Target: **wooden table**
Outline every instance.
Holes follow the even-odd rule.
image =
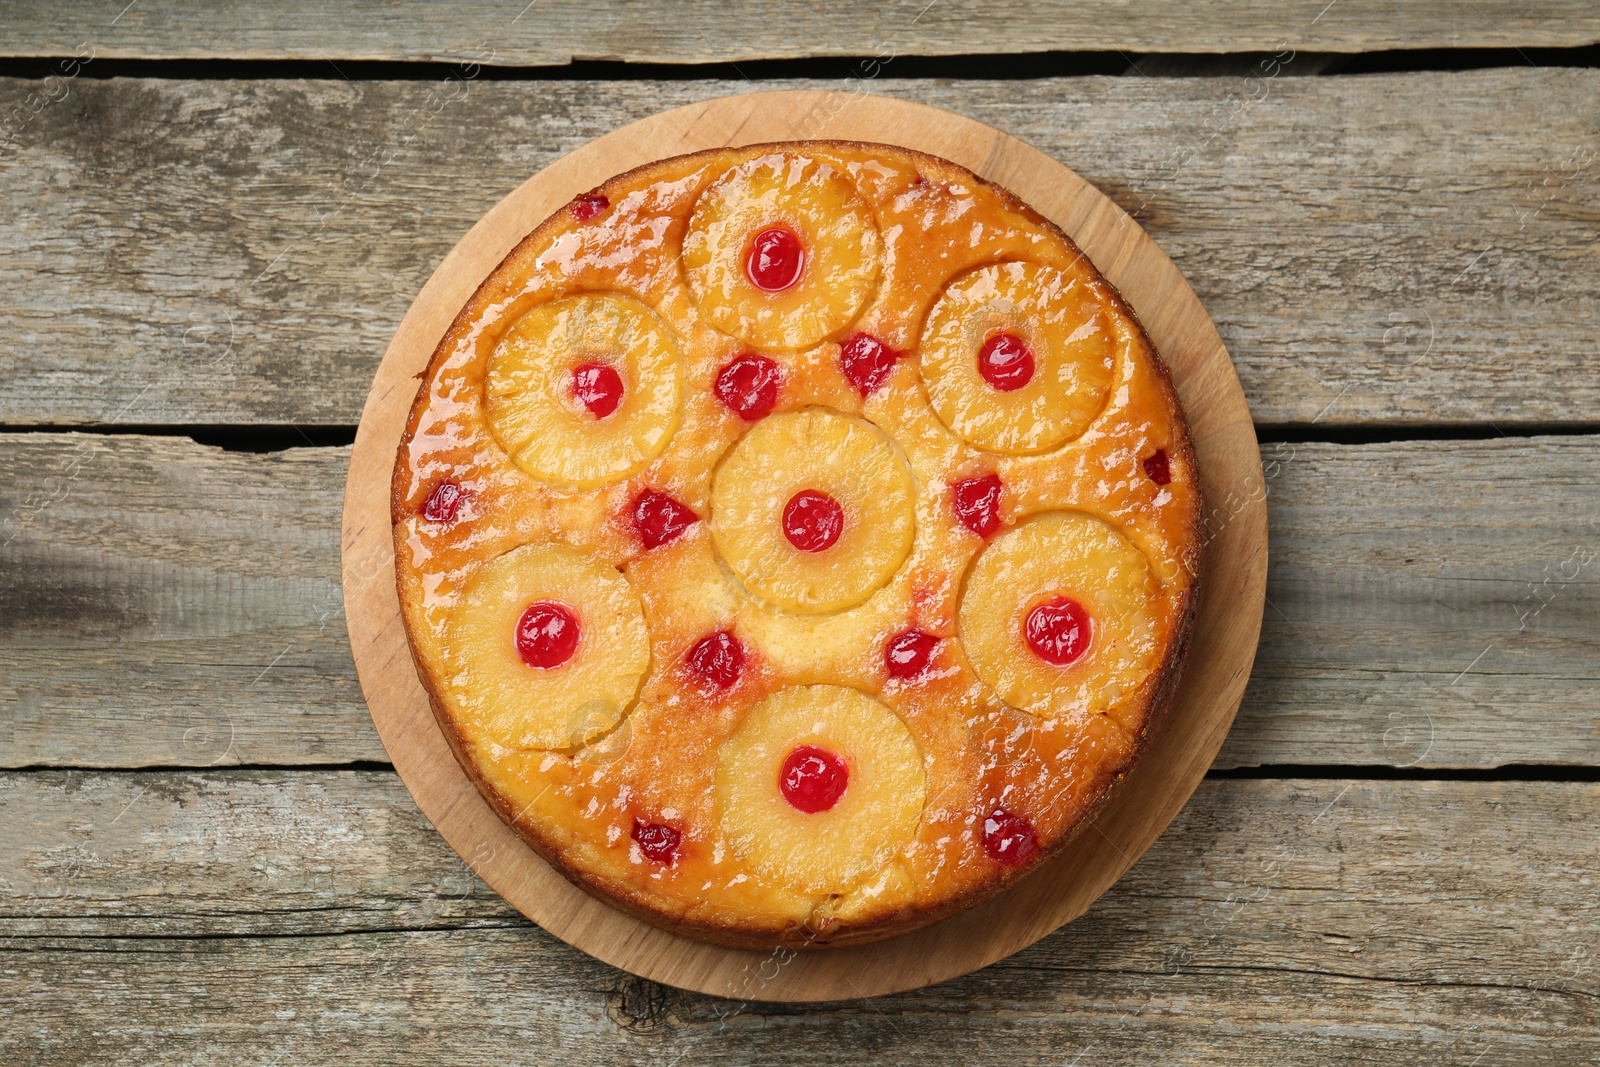
[[[396,11],[342,1],[11,3],[0,10],[0,332],[0,419],[10,473],[0,482],[0,1009],[0,1063],[284,1064],[392,1062],[1165,1064],[1594,1063],[1600,1055],[1600,180],[1600,7],[1578,0],[1192,4],[1017,2],[619,4],[466,0]],[[338,517],[348,442],[375,365],[407,304],[449,246],[507,189],[559,155],[624,121],[751,87],[849,85],[945,106],[1033,141],[1133,210],[1189,277],[1228,340],[1258,423],[1270,495],[1272,568],[1261,649],[1245,707],[1215,769],[1166,836],[1085,918],[989,970],[912,994],[808,1008],[713,1000],[634,979],[584,957],[519,918],[435,836],[389,768],[354,681],[338,585]]]

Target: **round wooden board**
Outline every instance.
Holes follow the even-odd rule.
[[[1095,188],[1036,148],[976,121],[920,104],[859,93],[790,91],[726,97],[668,111],[605,135],[548,166],[496,205],[445,258],[409,309],[380,366],[364,410],[350,462],[343,517],[342,578],[353,656],[373,720],[396,768],[423,812],[479,876],[534,922],[575,947],[638,976],[709,994],[752,1001],[813,1001],[854,998],[917,988],[975,970],[1018,951],[1081,914],[1133,864],[1180,810],[1210,765],[1233,720],[1254,658],[1265,595],[1267,528],[1262,470],[1250,414],[1228,354],[1212,322],[1179,271],[1143,230]],[[1013,191],[1067,232],[1129,300],[1168,365],[1189,419],[1207,501],[1208,536],[1199,609],[1187,667],[1169,719],[1146,756],[1088,833],[1004,895],[918,932],[875,944],[814,952],[751,952],[718,947],[664,932],[594,899],[550,868],[502,822],[462,770],[435,722],[409,652],[397,597],[389,516],[390,477],[400,436],[422,372],[441,337],[472,292],[522,237],[565,202],[609,177],[656,159],[703,149],[809,137],[893,143],[948,158]]]

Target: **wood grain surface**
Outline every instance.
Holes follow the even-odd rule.
[[[1216,328],[1181,272],[1137,224],[1097,189],[1038,149],[987,125],[924,104],[844,92],[784,91],[723,97],[654,114],[581,146],[531,177],[487,212],[447,256],[413,300],[375,375],[351,452],[342,513],[341,580],[352,654],[372,720],[403,782],[442,836],[463,856],[482,856],[473,869],[521,912],[568,943],[635,975],[718,996],[742,988],[767,954],[710,944],[651,925],[574,886],[517,837],[456,761],[416,672],[393,579],[392,483],[395,460],[422,375],[468,299],[533,228],[604,175],[621,174],[674,154],[807,137],[889,143],[945,158],[1009,189],[1066,234],[1135,311],[1182,404],[1203,499],[1228,503],[1228,514],[1205,526],[1199,580],[1205,587],[1186,632],[1184,669],[1160,728],[1090,825],[1005,892],[918,930],[875,942],[812,952],[772,949],[794,958],[762,988],[764,999],[793,1002],[880,995],[932,985],[1000,960],[1077,917],[1127,870],[1178,813],[1215,758],[1239,706],[1257,648],[1266,582],[1267,519],[1257,439],[1237,376]]]
[[[20,433],[6,438],[13,477],[0,483],[0,568],[14,580],[0,587],[0,655],[13,669],[0,676],[3,765],[105,767],[312,764],[388,759],[370,725],[351,664],[338,581],[337,522],[348,450],[300,448],[265,454],[229,452],[178,437]],[[1348,765],[1485,768],[1520,763],[1600,766],[1600,581],[1600,485],[1594,476],[1600,436],[1360,444],[1278,443],[1261,449],[1273,542],[1261,643],[1250,687],[1217,766]]]
[[[1595,903],[1600,603],[1591,552],[1600,551],[1597,174],[1600,79],[1590,58],[1533,51],[1600,40],[1592,3],[1099,4],[715,5],[435,4],[386,7],[169,0],[66,6],[19,0],[0,9],[0,56],[93,57],[1,67],[0,128],[0,424],[11,467],[0,497],[0,767],[0,805],[0,1062],[38,1064],[455,1062],[1008,1064],[1594,1064],[1600,1057]],[[1273,563],[1256,672],[1219,767],[1269,767],[1205,781],[1169,833],[1085,917],[996,966],[916,993],[801,1007],[709,998],[637,980],[586,957],[521,919],[432,832],[392,773],[360,701],[342,623],[335,529],[348,448],[226,453],[183,437],[310,444],[353,424],[381,351],[420,284],[473,220],[527,175],[595,135],[669,105],[785,85],[887,93],[954,109],[1032,141],[1130,209],[1195,284],[1233,353],[1265,446]],[[618,58],[714,64],[723,81],[495,81],[494,66]],[[1389,52],[1377,65],[1410,73],[1298,77],[1341,68],[1324,53],[1464,47],[1502,50],[1484,57]],[[292,67],[119,63],[119,59],[299,59]],[[929,60],[941,53],[1039,53],[1018,64]],[[350,59],[437,60],[436,68],[366,68]],[[796,67],[744,63],[814,55],[852,56]],[[1117,60],[1131,77],[1070,77]],[[16,433],[91,425],[115,434]],[[834,81],[743,81],[796,72]]]
[[[0,1057],[9,1062],[327,1062],[352,1054],[382,1062],[545,1061],[553,1048],[574,1062],[609,1064],[739,1063],[835,1065],[842,1053],[879,1063],[1146,1064],[1185,1064],[1542,1063],[1590,1063],[1600,1052],[1600,972],[1593,957],[1600,921],[1590,882],[1600,859],[1600,786],[1594,783],[1380,782],[1339,780],[1210,781],[1141,862],[1082,919],[995,967],[917,993],[797,1008],[760,1003],[758,981],[747,998],[711,999],[641,982],[595,962],[527,923],[476,879],[427,826],[389,772],[207,772],[126,774],[63,772],[0,775],[0,872],[7,880],[0,1007],[30,1025],[0,1028]]]
[[[501,0],[435,0],[407,5],[403,20],[376,6],[349,0],[331,4],[300,0],[255,4],[234,0],[150,0],[130,4],[62,5],[40,0],[12,0],[0,21],[1,55],[67,55],[81,41],[107,57],[469,61],[483,64],[558,65],[582,58],[664,63],[724,63],[769,58],[1087,51],[1221,52],[1270,51],[1287,42],[1303,50],[1350,52],[1379,49],[1585,45],[1600,37],[1600,13],[1580,0],[1477,0],[1465,6],[1437,0],[1396,5],[1379,0],[1286,4],[1260,0],[1169,5],[1154,0],[1002,2],[962,0],[897,0],[876,4],[788,0],[756,5],[730,0],[640,3]]]
[[[1024,138],[1084,175],[1138,218],[1185,272],[1220,327],[1258,423],[1310,425],[1597,425],[1600,244],[1595,238],[1600,71],[1570,69],[1296,78],[1292,61],[1274,78],[1093,78],[953,83],[878,79],[858,87],[953,109]],[[596,135],[664,108],[753,87],[743,82],[589,83],[107,80],[78,79],[16,131],[0,158],[0,197],[22,209],[0,217],[0,330],[15,341],[0,375],[0,420],[13,425],[354,424],[383,349],[421,283],[477,217],[528,175]],[[0,80],[0,116],[44,92],[38,81]]]

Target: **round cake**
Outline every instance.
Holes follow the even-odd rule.
[[[418,671],[455,756],[507,823],[575,884],[666,929],[730,945],[818,947],[871,940],[920,927],[1002,889],[1083,831],[1144,750],[1170,702],[1184,657],[1201,557],[1199,478],[1182,413],[1165,369],[1130,308],[1065,234],[1006,191],[941,158],[876,143],[787,142],[674,157],[613,178],[559,210],[519,243],[460,311],[423,376],[394,468],[392,509],[400,603]]]

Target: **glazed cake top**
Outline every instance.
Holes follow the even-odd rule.
[[[1182,415],[1162,367],[1127,307],[1065,236],[1007,193],[946,162],[882,145],[799,143],[687,155],[617,177],[558,212],[517,247],[461,312],[426,371],[394,474],[393,513],[402,604],[419,667],[460,757],[504,815],[567,874],[648,917],[719,939],[759,939],[805,923],[814,931],[903,926],[977,898],[1070,838],[1136,756],[1171,688],[1198,566],[1198,484]],[[528,622],[533,606],[568,603],[583,645],[550,613]]]

